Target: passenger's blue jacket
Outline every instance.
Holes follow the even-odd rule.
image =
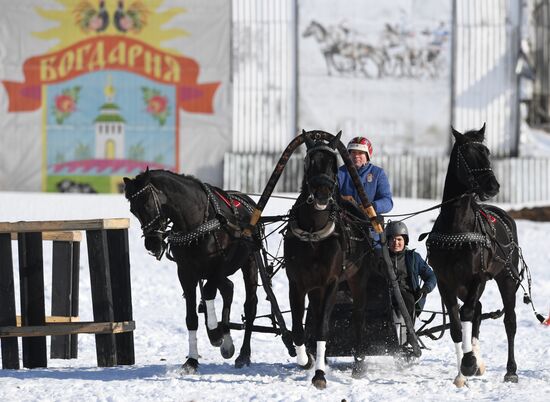
[[[388,179],[383,169],[370,163],[368,163],[357,170],[359,174],[368,199],[372,204],[375,210],[379,214],[383,214],[389,212],[393,207],[392,195]],[[361,204],[359,196],[345,165],[339,168],[338,173],[338,181],[341,195],[352,196],[359,205]]]
[[[413,250],[405,249],[405,262],[407,269],[408,278],[410,278],[410,282],[409,284],[413,292],[417,292],[420,288],[420,283],[419,278],[421,278],[429,293],[435,288],[437,282],[435,274],[431,268],[421,256],[420,254]],[[419,307],[422,309],[425,303],[425,296],[418,302]]]

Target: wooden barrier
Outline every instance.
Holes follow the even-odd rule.
[[[45,336],[52,336],[51,358],[75,358],[77,353],[76,333],[94,333],[96,337],[96,350],[98,366],[103,367],[121,364],[135,364],[134,354],[132,310],[128,240],[129,219],[100,219],[96,220],[9,222],[0,222],[0,335],[2,350],[2,368],[19,369],[19,357],[17,337],[22,337],[23,355],[23,366],[28,368],[47,367]],[[73,322],[78,313],[79,249],[82,230],[86,231],[94,322]],[[42,245],[43,240],[53,240],[52,295],[52,314],[57,320],[45,317]],[[11,242],[15,235],[18,241],[21,308],[21,326],[17,327]]]

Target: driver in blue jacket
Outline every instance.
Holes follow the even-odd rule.
[[[390,221],[387,225],[385,230],[387,238],[390,257],[393,268],[396,274],[398,284],[406,306],[413,323],[416,316],[416,312],[422,310],[426,300],[426,295],[432,291],[436,285],[436,278],[434,272],[417,251],[406,248],[409,241],[408,227],[401,221]]]
[[[366,137],[355,137],[347,144],[347,149],[360,177],[364,189],[369,201],[373,206],[377,214],[383,214],[389,212],[393,207],[392,195],[390,185],[386,173],[382,168],[371,163],[371,158],[373,154],[373,150],[371,142]],[[338,169],[338,183],[341,196],[346,200],[361,206],[361,201],[359,195],[346,166],[344,165]],[[378,242],[379,238],[378,234],[373,233],[374,241]]]

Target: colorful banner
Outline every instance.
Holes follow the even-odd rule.
[[[27,19],[30,8],[43,24],[32,24],[33,32],[29,32],[24,24],[7,24],[8,29],[0,32],[0,44],[6,51],[0,51],[0,76],[6,96],[2,98],[0,117],[4,137],[17,135],[18,128],[9,129],[18,119],[3,119],[2,114],[25,116],[32,129],[24,134],[27,142],[42,142],[42,151],[31,160],[9,148],[0,147],[0,156],[8,161],[5,167],[0,166],[0,189],[39,189],[50,191],[118,192],[122,190],[122,177],[136,175],[147,167],[195,174],[203,170],[202,166],[220,165],[212,182],[220,184],[224,143],[230,144],[230,126],[225,122],[230,114],[230,106],[220,94],[229,81],[229,7],[221,0],[200,8],[195,1],[117,1],[57,0],[49,3],[58,5],[56,9],[49,8],[42,2],[22,1],[41,5],[29,8],[6,4],[6,14],[12,22]],[[10,62],[9,39],[24,37],[17,49],[21,55],[26,48],[25,41],[35,43],[55,40],[57,44],[46,51],[22,56],[16,69]],[[197,160],[192,155],[202,150],[198,146],[187,152],[186,145],[195,143],[193,136],[206,134],[224,138],[217,151]],[[23,171],[26,182],[14,182],[10,174],[16,166]],[[167,22],[187,21],[191,31],[166,27]],[[193,119],[194,114],[204,115],[202,119]],[[0,144],[9,142],[9,138],[1,138]],[[212,42],[212,33],[220,35]],[[211,46],[203,46],[206,38]],[[20,73],[8,74],[18,68]],[[41,188],[34,187],[39,179]],[[58,24],[52,28],[52,20]]]

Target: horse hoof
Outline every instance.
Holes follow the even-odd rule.
[[[307,362],[304,364],[302,364],[298,363],[298,364],[302,369],[307,370],[311,369],[313,366],[314,361],[315,361],[313,356],[311,353],[307,353]]]
[[[242,368],[245,366],[250,366],[251,360],[250,361],[250,356],[240,354],[235,361],[235,367],[238,368]]]
[[[352,378],[357,379],[363,378],[365,377],[367,373],[367,369],[366,364],[364,360],[355,360],[352,371]]]
[[[234,344],[230,335],[231,334],[225,334],[223,337],[223,341],[221,347],[220,345],[220,350],[221,354],[224,359],[228,359],[232,358],[235,352],[235,349]]]
[[[223,341],[223,333],[219,325],[216,328],[212,329],[207,329],[207,332],[209,340],[212,346],[219,347],[222,345]]]
[[[326,382],[325,375],[324,371],[320,370],[316,370],[315,374],[312,380],[312,384],[318,389],[325,389],[326,387]]]
[[[184,374],[196,374],[198,370],[198,366],[199,364],[197,359],[192,358],[188,358],[186,362],[182,365],[181,369]]]
[[[478,367],[476,371],[475,376],[481,376],[485,373],[486,369],[485,363],[483,362],[481,362],[478,366]]]
[[[518,383],[518,375],[514,373],[507,373],[504,377],[504,382]]]
[[[466,378],[462,375],[460,374],[456,376],[453,382],[453,383],[457,388],[461,388],[465,386],[466,382]]]
[[[477,365],[477,361],[475,356],[472,351],[467,353],[465,353],[462,359],[461,364],[460,370],[463,375],[466,376],[472,376],[476,373],[478,368]]]

